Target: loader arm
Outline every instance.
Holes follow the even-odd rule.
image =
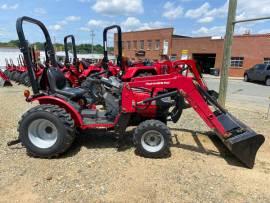
[[[122,104],[124,109],[132,112],[136,112],[136,105],[149,102],[149,99],[138,101],[134,101],[132,88],[145,88],[153,91],[158,88],[165,89],[177,92],[183,96],[187,100],[190,105],[199,115],[208,126],[214,131],[229,150],[243,163],[251,169],[254,165],[255,157],[258,150],[264,141],[264,136],[256,133],[251,129],[233,116],[224,109],[214,100],[208,95],[207,91],[196,82],[193,77],[186,77],[176,72],[169,75],[164,75],[149,77],[143,81],[142,79],[127,83],[124,84],[122,96],[126,98],[126,102]],[[156,98],[152,98],[151,102]],[[214,111],[210,108],[216,109]]]
[[[199,115],[209,127],[217,132],[224,137],[228,137],[225,130],[216,117],[209,107],[207,103],[203,97],[198,90],[196,84],[194,83],[192,78],[183,76],[178,73],[173,74],[150,77],[154,79],[147,78],[149,80],[130,82],[128,84],[130,88],[139,88],[154,89],[158,88],[171,89],[177,89],[180,94],[182,94],[191,106]]]

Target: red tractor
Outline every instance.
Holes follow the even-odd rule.
[[[18,59],[17,57],[18,66],[17,64],[17,66],[16,71],[13,76],[13,80],[17,83],[18,83],[20,82],[20,78],[23,73],[27,72],[27,68],[25,67],[23,63],[22,57],[20,54]]]
[[[76,48],[75,39],[73,35],[69,35],[64,38],[65,56],[65,62],[64,66],[65,67],[60,70],[65,73],[64,74],[70,86],[75,87],[76,87],[80,86],[83,81],[89,76],[101,71],[101,68],[97,66],[93,65],[89,65],[86,61],[77,59],[77,52]],[[70,60],[68,49],[68,44],[69,46],[68,39],[71,38],[71,42],[73,55],[72,63]]]
[[[172,72],[173,70],[171,61],[167,61],[151,64],[153,65],[144,65],[143,63],[139,63],[131,64],[122,56],[122,34],[121,27],[117,25],[111,25],[113,26],[106,27],[103,32],[103,37],[104,57],[103,62],[108,65],[108,56],[107,37],[108,31],[112,30],[113,29],[117,29],[117,51],[118,49],[117,61],[116,66],[109,65],[109,69],[111,68],[116,69],[117,66],[119,69],[122,81],[130,81],[132,78],[137,77],[142,77],[146,76],[155,75],[166,74]]]
[[[254,164],[256,153],[264,141],[264,136],[255,132],[233,116],[223,108],[209,95],[201,81],[196,67],[187,65],[180,71],[168,74],[145,77],[137,77],[128,82],[123,82],[114,76],[100,78],[96,79],[106,90],[103,96],[105,101],[104,110],[89,108],[85,99],[86,90],[79,88],[72,88],[66,87],[66,79],[57,66],[54,49],[47,29],[40,21],[27,17],[22,17],[17,20],[17,31],[20,43],[20,48],[24,55],[33,91],[32,96],[28,90],[24,92],[27,103],[36,101],[40,104],[32,108],[23,115],[19,123],[19,139],[26,148],[29,154],[39,157],[47,158],[59,156],[68,150],[74,141],[77,132],[96,130],[110,130],[120,137],[124,135],[127,126],[137,126],[133,136],[135,146],[138,153],[143,156],[156,158],[165,156],[170,151],[171,135],[170,130],[166,125],[167,119],[181,116],[182,111],[181,107],[184,98],[203,120],[217,135],[233,154],[247,167],[252,168]],[[50,65],[43,73],[39,86],[33,70],[33,65],[30,60],[28,46],[22,27],[24,21],[38,25],[44,33],[49,55]],[[188,70],[194,75],[183,75],[182,72]],[[170,112],[171,105],[179,105],[174,111]],[[106,64],[103,64],[104,71],[108,70]]]
[[[11,74],[15,69],[15,67],[13,67],[13,65],[9,62],[7,58],[5,58],[6,65],[4,73],[6,76],[10,78]]]
[[[18,66],[15,65],[12,59],[8,60],[11,62],[8,64],[8,68],[7,68],[9,71],[8,77],[12,80],[14,80],[14,75],[16,74]]]
[[[42,72],[43,74],[44,65],[37,61],[36,58],[36,52],[33,46],[29,48],[30,58],[31,62],[34,66],[34,70],[35,76],[37,80],[40,80],[41,78]],[[24,59],[20,60],[24,62],[22,62],[23,65],[26,69],[20,76],[18,80],[19,83],[29,87],[31,86],[31,84],[27,68],[25,66],[25,61]]]
[[[61,70],[64,74],[69,86],[72,87],[76,87],[80,86],[81,80],[80,82],[79,76],[80,76],[82,71],[79,68],[79,66],[77,56],[75,41],[75,39],[73,35],[69,35],[64,37],[65,56],[65,61],[64,66]],[[72,42],[73,55],[73,59],[71,63],[70,60],[68,50],[68,39],[71,38]]]

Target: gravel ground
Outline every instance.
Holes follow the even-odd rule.
[[[24,149],[18,144],[9,149],[5,143],[17,137],[17,123],[22,113],[33,106],[25,102],[22,94],[24,87],[15,86],[11,88],[0,88],[0,95],[0,198],[0,202],[140,202],[270,202],[269,190],[270,186],[270,156],[269,144],[270,120],[266,120],[266,111],[251,111],[252,104],[236,108],[234,103],[229,103],[228,108],[232,113],[258,132],[265,135],[266,141],[258,153],[255,166],[252,170],[244,168],[223,146],[216,137],[212,136],[209,130],[195,113],[190,109],[185,111],[178,124],[170,125],[172,131],[174,143],[171,149],[171,157],[164,159],[148,159],[136,156],[130,138],[131,132],[127,133],[126,140],[126,147],[121,151],[115,150],[116,142],[110,134],[100,135],[80,135],[71,149],[65,155],[55,159],[39,159],[28,157]]]

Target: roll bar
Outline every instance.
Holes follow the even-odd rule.
[[[57,67],[54,48],[48,31],[44,24],[38,20],[25,16],[18,18],[16,24],[16,28],[18,36],[20,43],[20,51],[23,53],[29,76],[34,94],[40,93],[39,92],[39,87],[37,82],[36,79],[34,70],[35,66],[31,61],[30,55],[32,51],[29,51],[29,46],[27,40],[26,40],[23,28],[23,22],[26,22],[34,24],[38,26],[42,31],[46,40],[46,47],[48,51],[50,61],[52,66]]]
[[[118,47],[118,51],[117,64],[123,72],[124,70],[124,68],[122,64],[122,34],[121,27],[117,25],[111,25],[113,26],[106,27],[103,32],[103,39],[104,55],[103,62],[106,63],[109,61],[108,58],[108,54],[107,39],[107,35],[108,31],[116,28],[117,30]],[[108,68],[107,65],[106,68]]]
[[[74,35],[68,35],[64,37],[64,41],[65,55],[65,63],[70,63],[69,59],[68,46],[67,40],[70,38],[71,38],[72,45],[73,55],[73,64],[75,64],[77,60],[77,52],[76,48],[75,39]]]

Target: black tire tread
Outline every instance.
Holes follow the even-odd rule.
[[[21,137],[22,133],[22,128],[21,124],[24,118],[28,116],[30,114],[35,113],[41,111],[45,111],[50,113],[59,118],[60,120],[63,124],[68,133],[64,135],[66,136],[65,143],[58,150],[58,151],[53,154],[49,156],[41,155],[27,149],[28,154],[34,157],[47,158],[54,158],[65,152],[71,145],[73,142],[75,138],[75,132],[74,121],[71,116],[65,109],[60,107],[56,105],[47,104],[43,104],[32,108],[25,113],[23,114],[21,119],[18,123],[18,127],[17,131],[19,132],[19,139],[22,141]]]
[[[172,142],[171,137],[171,133],[169,129],[166,125],[166,124],[158,120],[146,120],[138,125],[138,126],[135,130],[134,134],[133,135],[133,139],[136,149],[137,153],[145,157],[150,158],[159,158],[166,157],[170,152],[170,146]],[[138,137],[140,140],[141,136],[140,136],[142,133],[143,132],[148,128],[160,129],[164,132],[165,136],[165,139],[168,139],[168,141],[165,140],[165,143],[164,150],[161,151],[157,153],[147,153],[140,145],[140,141],[139,142]]]

